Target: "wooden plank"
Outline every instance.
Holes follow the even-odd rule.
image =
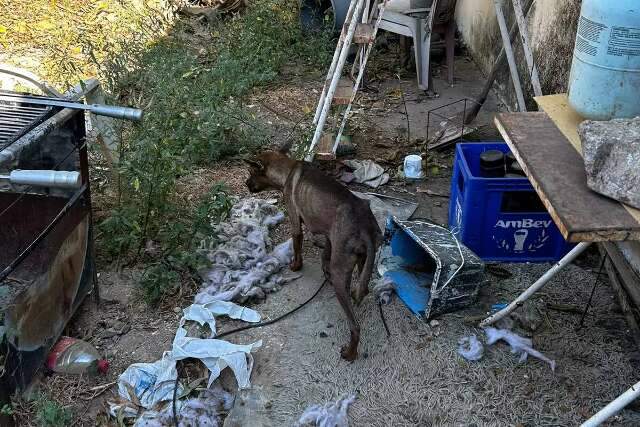
[[[353,42],[359,44],[368,44],[374,40],[374,28],[373,24],[365,23],[358,23],[353,38]]]
[[[587,185],[583,161],[577,151],[567,144],[564,136],[544,111],[530,113],[501,113],[496,115],[495,124],[516,157],[565,239],[572,242],[593,241],[640,240],[640,224],[618,202],[590,190]]]
[[[578,113],[570,106],[567,93],[537,97],[534,98],[538,104],[548,115],[558,128],[565,136],[571,144],[578,152],[582,157],[582,152],[581,141],[577,132],[578,126],[585,118]],[[623,203],[624,208],[640,223],[640,209],[637,209]]]
[[[640,278],[632,268],[618,247],[612,243],[608,242],[603,244],[604,248],[605,248],[619,275],[621,283],[630,298],[636,306],[640,307]]]
[[[323,133],[317,146],[317,150],[315,156],[316,159],[321,160],[332,160],[336,158],[335,153],[332,152],[334,141],[334,135],[330,133]]]
[[[631,302],[621,282],[621,280],[613,264],[609,258],[605,262],[605,268],[609,277],[609,283],[616,294],[622,311],[626,318],[630,333],[637,346],[640,347],[640,327],[638,321],[640,314],[635,306]]]
[[[334,96],[332,100],[333,105],[349,105],[353,91],[353,83],[350,79],[346,78],[341,78],[338,83]]]

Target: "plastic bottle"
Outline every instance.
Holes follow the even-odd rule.
[[[109,362],[101,358],[99,353],[93,346],[86,342],[75,338],[63,336],[55,345],[47,357],[46,366],[54,372],[68,374],[83,374],[96,375],[99,373],[106,374],[109,366]]]

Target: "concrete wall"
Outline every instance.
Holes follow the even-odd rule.
[[[581,0],[536,0],[528,16],[528,31],[540,75],[543,94],[566,92]],[[456,15],[456,19],[462,39],[474,59],[485,73],[490,70],[502,46],[502,40],[500,36],[495,14],[494,0],[458,0]],[[506,66],[499,75],[496,88],[499,96],[510,108],[515,109],[516,104],[508,68]],[[518,39],[514,44],[523,90],[531,95],[531,86],[520,42]],[[504,8],[508,26],[513,22],[511,0],[506,0]],[[531,107],[535,105],[530,98]]]

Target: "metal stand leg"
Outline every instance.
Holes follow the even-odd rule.
[[[640,381],[626,391],[581,425],[581,427],[595,427],[601,425],[606,420],[620,411],[634,400],[640,396]]]
[[[507,316],[517,308],[525,301],[541,288],[562,269],[569,264],[590,246],[592,242],[581,242],[551,268],[532,285],[505,308],[487,318],[480,323],[480,327],[486,327]]]

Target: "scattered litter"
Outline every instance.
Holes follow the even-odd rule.
[[[63,336],[54,346],[51,350],[46,361],[46,366],[51,370],[58,373],[69,374],[81,374],[96,375],[99,373],[106,374],[109,366],[109,362],[101,357],[97,350],[90,344],[82,340],[70,337]]]
[[[349,407],[355,400],[355,395],[349,395],[351,396],[341,398],[335,402],[329,402],[323,406],[317,405],[312,405],[307,408],[301,416],[296,425],[301,427],[302,426],[333,427],[348,427],[347,411]]]
[[[529,354],[530,355],[548,363],[553,371],[555,371],[556,362],[548,358],[541,353],[532,348],[532,340],[527,338],[522,337],[506,329],[499,329],[488,327],[485,331],[487,338],[487,344],[491,345],[500,340],[506,341],[511,347],[512,354],[520,355],[520,362],[525,362]]]
[[[177,427],[189,427],[193,426],[206,427],[218,427],[222,425],[219,414],[223,412],[228,412],[233,407],[234,399],[233,395],[225,390],[218,384],[213,387],[202,391],[197,398],[189,398],[176,409],[179,422]],[[134,425],[134,427],[159,427],[174,426],[173,408],[172,404],[168,404],[159,412],[151,410],[144,412]]]
[[[440,324],[440,322],[434,319],[429,322],[430,327],[434,328],[439,326]]]
[[[400,220],[405,220],[411,217],[419,205],[414,202],[409,201],[399,198],[376,193],[363,193],[355,191],[352,191],[353,194],[362,199],[370,200],[369,201],[370,208],[382,232],[385,229],[387,218],[391,216],[395,217]]]
[[[231,210],[229,220],[216,226],[220,241],[225,242],[209,251],[208,258],[213,264],[203,275],[205,280],[204,287],[195,297],[195,302],[201,304],[206,301],[217,300],[243,303],[251,299],[264,299],[267,293],[279,290],[280,286],[300,276],[298,275],[280,275],[279,271],[290,262],[293,252],[291,239],[278,245],[269,254],[267,249],[271,244],[269,237],[269,228],[284,220],[284,214],[274,206],[275,201],[252,198],[247,198],[234,205]]]
[[[478,361],[483,357],[483,353],[484,349],[482,343],[478,339],[475,334],[470,336],[461,338],[458,343],[459,343],[458,353],[467,360],[472,361]]]
[[[412,179],[419,179],[424,177],[422,171],[422,157],[418,155],[407,155],[404,160],[404,166],[403,170],[405,178]]]
[[[491,306],[491,313],[494,313],[499,311],[507,307],[508,305],[508,303],[496,303]]]
[[[376,188],[387,183],[389,180],[389,174],[384,172],[384,168],[378,164],[371,160],[346,160],[342,162],[353,170],[353,179],[355,182],[365,184],[371,187]]]
[[[390,278],[386,277],[382,277],[376,281],[373,288],[373,292],[375,296],[377,302],[385,305],[390,303],[392,295],[394,291],[394,286],[393,282]]]
[[[152,363],[138,363],[130,365],[118,379],[119,402],[110,402],[110,413],[115,417],[121,410],[126,417],[137,417],[141,408],[156,411],[155,418],[159,417],[163,412],[162,405],[172,404],[177,375],[176,365],[177,361],[189,358],[199,359],[210,371],[207,387],[211,386],[222,370],[229,366],[232,370],[240,389],[250,387],[250,375],[253,365],[253,358],[251,353],[262,345],[261,340],[245,346],[233,344],[223,340],[188,337],[184,326],[187,321],[193,321],[210,326],[213,336],[215,329],[215,317],[224,314],[230,317],[251,322],[258,322],[261,316],[253,310],[239,306],[230,302],[212,301],[206,304],[195,304],[185,309],[173,342],[172,350],[164,353],[162,359]],[[179,413],[186,402],[177,401],[176,406]],[[154,418],[154,414],[150,414],[145,422]],[[178,392],[182,393],[183,387],[178,384]]]

